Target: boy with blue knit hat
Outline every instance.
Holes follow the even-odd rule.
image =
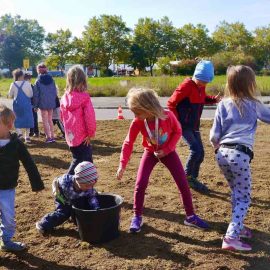
[[[72,205],[79,203],[81,199],[85,199],[86,197],[89,204],[88,208],[94,210],[99,209],[99,203],[97,199],[97,191],[93,188],[98,178],[96,167],[91,162],[85,161],[80,163],[76,166],[74,171],[75,175],[65,174],[55,179],[54,180],[52,186],[52,192],[55,197],[55,202],[56,208],[53,212],[46,215],[38,222],[36,224],[36,228],[41,234],[45,234],[50,232],[56,227],[62,224],[69,219],[72,215]]]
[[[208,189],[206,185],[202,183],[198,180],[199,170],[201,164],[204,158],[204,150],[199,129],[200,127],[200,120],[204,104],[213,104],[219,102],[220,98],[219,95],[213,96],[206,95],[205,89],[207,84],[213,80],[214,76],[214,67],[211,61],[205,60],[201,60],[196,66],[194,73],[192,78],[187,78],[178,86],[169,99],[167,103],[168,108],[173,111],[180,123],[182,128],[182,133],[184,140],[190,148],[190,154],[185,167],[185,171],[190,187],[200,192],[207,193]]]

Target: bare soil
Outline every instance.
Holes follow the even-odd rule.
[[[133,191],[138,164],[143,151],[138,137],[129,165],[122,181],[116,180],[115,175],[118,165],[122,142],[127,132],[130,121],[125,120],[117,121],[97,121],[98,130],[96,138],[93,142],[94,161],[98,168],[100,177],[96,186],[98,192],[111,192],[124,196],[124,202],[121,213],[121,234],[119,238],[105,244],[93,245],[81,241],[73,223],[67,222],[58,228],[48,237],[41,236],[35,229],[35,222],[54,208],[53,198],[51,194],[51,183],[54,177],[65,173],[71,161],[71,156],[65,141],[60,139],[54,144],[46,145],[43,138],[33,139],[32,145],[28,147],[38,167],[47,189],[39,193],[31,193],[27,175],[22,167],[20,174],[20,182],[17,189],[16,206],[17,229],[15,239],[25,242],[29,248],[26,252],[16,253],[0,252],[0,269],[66,269],[195,269],[224,270],[235,269],[270,270],[270,196],[269,169],[270,145],[269,126],[259,123],[255,148],[255,157],[252,163],[253,179],[253,194],[252,204],[246,220],[246,225],[250,227],[254,234],[254,238],[248,242],[252,245],[254,251],[247,253],[233,252],[221,250],[221,237],[225,233],[230,217],[230,195],[228,187],[215,162],[213,151],[208,141],[208,136],[212,121],[203,121],[201,129],[206,153],[205,160],[202,166],[200,176],[201,180],[207,183],[212,192],[208,196],[192,191],[194,203],[198,214],[210,223],[212,229],[205,231],[191,228],[183,225],[184,213],[177,189],[169,173],[162,165],[158,164],[152,173],[145,200],[144,225],[141,233],[134,235],[127,233],[132,215]],[[178,145],[177,150],[184,165],[188,153],[188,147],[181,141]]]

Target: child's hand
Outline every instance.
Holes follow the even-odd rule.
[[[123,176],[125,169],[124,169],[121,167],[119,167],[117,171],[116,176],[118,180],[122,180],[121,179]]]
[[[85,138],[84,143],[84,144],[88,146],[89,145],[90,145],[92,137],[89,136]]]
[[[163,150],[158,150],[160,151],[155,151],[154,154],[157,158],[161,158],[165,156],[166,155]]]
[[[216,101],[216,103],[220,102],[222,98],[221,93],[220,95],[220,91],[215,97]]]

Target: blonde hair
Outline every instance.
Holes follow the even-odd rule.
[[[241,115],[242,113],[242,105],[245,99],[251,100],[259,102],[260,101],[256,98],[259,94],[257,90],[257,86],[254,71],[248,66],[240,65],[236,65],[238,66],[232,66],[228,67],[227,72],[227,81],[225,89],[225,96],[229,96],[233,101],[236,105],[240,113]]]
[[[10,122],[15,120],[15,115],[13,111],[6,106],[2,104],[0,104],[0,122],[1,122],[6,126],[10,124],[10,123],[12,123]]]
[[[129,108],[132,110],[140,110],[146,112],[155,117],[157,117],[161,119],[165,119],[164,109],[162,107],[159,102],[157,93],[154,90],[145,88],[131,88],[128,92],[126,100]]]
[[[86,76],[84,72],[81,68],[80,66],[76,65],[74,66],[68,70],[66,82],[66,91],[70,91],[68,92],[74,91],[83,92],[87,90],[87,83]]]

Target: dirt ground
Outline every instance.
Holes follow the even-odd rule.
[[[130,121],[117,121],[98,121],[97,125],[98,129],[96,138],[93,142],[94,161],[98,168],[100,177],[96,186],[98,192],[111,192],[124,196],[124,202],[121,213],[121,234],[119,238],[105,244],[93,245],[80,241],[78,233],[73,224],[68,222],[58,228],[52,235],[45,237],[38,234],[35,228],[36,221],[54,208],[50,187],[53,178],[64,173],[67,169],[71,160],[71,156],[65,141],[60,139],[54,144],[46,145],[43,138],[34,139],[32,145],[28,147],[38,167],[47,189],[40,193],[31,193],[29,183],[25,171],[21,168],[20,181],[17,191],[16,204],[17,229],[15,239],[25,242],[28,246],[28,251],[14,254],[0,251],[0,269],[65,269],[198,269],[221,270],[238,269],[263,270],[270,269],[270,196],[269,169],[270,147],[269,125],[260,124],[257,133],[255,148],[255,158],[252,163],[253,179],[253,198],[251,207],[245,224],[253,230],[254,238],[248,242],[252,244],[253,251],[248,253],[221,251],[221,237],[225,233],[230,217],[229,189],[215,162],[213,151],[208,141],[208,136],[211,125],[211,121],[203,121],[201,129],[206,152],[205,160],[201,169],[200,178],[207,183],[212,192],[208,196],[192,191],[194,204],[199,215],[209,222],[212,229],[205,231],[183,226],[184,212],[179,197],[177,189],[168,171],[159,163],[152,173],[145,200],[144,225],[141,233],[134,235],[128,233],[130,219],[132,215],[133,189],[139,161],[143,150],[140,144],[141,138],[137,139],[136,145],[125,175],[121,181],[116,180],[115,175],[117,169],[122,142],[128,129]],[[177,149],[184,165],[188,153],[188,149],[181,140]]]

